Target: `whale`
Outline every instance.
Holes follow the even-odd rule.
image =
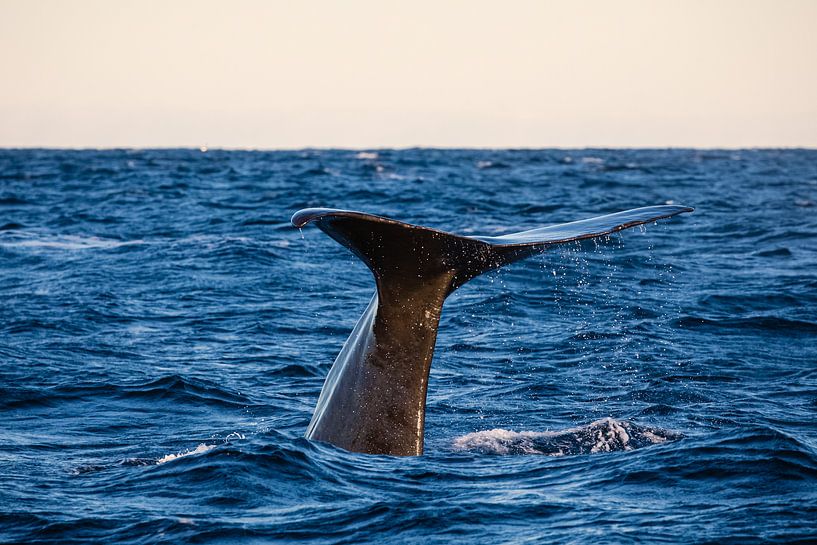
[[[443,304],[449,295],[475,277],[562,244],[609,235],[617,231],[694,211],[688,206],[660,205],[637,208],[567,223],[558,224],[496,236],[464,236],[362,212],[324,208],[302,209],[292,216],[291,223],[299,229],[311,223],[348,249],[366,265],[374,277],[376,291],[329,370],[305,435],[307,439],[328,443],[351,452],[400,456],[414,456],[423,454],[425,414],[428,381]]]

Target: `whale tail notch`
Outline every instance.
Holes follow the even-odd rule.
[[[689,207],[666,205],[634,209],[598,217],[499,236],[462,236],[360,212],[318,208],[300,210],[292,218],[292,224],[300,228],[312,222],[368,265],[376,281],[377,291],[331,368],[321,392],[315,412],[306,434],[308,438],[328,442],[350,451],[381,454],[417,455],[422,453],[427,383],[444,299],[456,289],[481,274],[543,251],[551,246],[606,235],[627,228],[692,211]]]

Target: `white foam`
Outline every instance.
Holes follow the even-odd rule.
[[[410,178],[407,176],[394,173],[387,173],[380,176],[383,178],[389,180],[406,180]],[[379,169],[378,172],[382,172]]]
[[[632,450],[633,447],[629,444],[630,437],[622,423],[611,418],[607,418],[593,423],[587,427],[592,434],[592,438],[595,442],[590,449],[590,453],[605,452],[610,452],[616,450]]]
[[[541,432],[525,431],[519,432],[497,428],[496,429],[474,432],[455,438],[452,446],[457,450],[473,450],[501,454],[507,454],[511,452],[511,447],[524,453],[534,454],[538,452],[532,446],[533,440],[544,437],[551,437],[556,434],[550,432]]]
[[[194,449],[179,453],[166,455],[156,461],[156,465],[162,464],[184,457],[193,455],[200,454],[207,452],[215,448],[217,446],[214,444],[210,444],[210,445],[202,443],[200,444]]]
[[[643,436],[654,444],[658,444],[663,443],[667,441],[667,437],[663,437],[654,433],[650,431],[644,431]]]
[[[58,237],[42,239],[30,238],[13,238],[9,240],[0,240],[0,247],[15,248],[45,248],[65,250],[108,249],[123,246],[145,244],[144,240],[138,240],[124,241],[94,237],[84,237],[67,235]]]
[[[455,438],[452,443],[454,450],[473,451],[495,454],[541,454],[553,456],[561,456],[569,454],[578,454],[627,451],[649,444],[660,444],[677,435],[671,431],[662,436],[662,431],[611,418],[604,418],[583,426],[557,431],[516,431],[501,429],[496,429],[474,432]]]
[[[130,334],[136,336],[140,335],[153,333],[158,331],[158,329],[153,327],[140,325],[130,325],[124,329]]]
[[[359,152],[356,154],[356,158],[362,160],[374,160],[378,159],[379,156],[377,152]]]

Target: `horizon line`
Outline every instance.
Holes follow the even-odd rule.
[[[658,150],[739,151],[770,151],[774,150],[805,151],[817,151],[817,146],[800,145],[764,146],[680,146],[676,145],[660,146],[612,146],[602,145],[568,146],[450,146],[429,145],[389,146],[284,146],[280,147],[212,146],[206,145],[153,146],[0,146],[0,151],[34,150],[53,151],[115,151],[120,150],[143,151],[160,151],[181,150],[198,151],[202,153],[220,151],[275,152],[315,151],[398,151],[417,150],[464,151],[528,151],[551,150],[577,151],[582,150]]]

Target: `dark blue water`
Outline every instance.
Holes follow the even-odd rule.
[[[742,543],[817,542],[817,151],[576,150],[506,151],[357,151],[241,152],[0,150],[0,543],[270,543]],[[324,206],[363,210],[463,234],[493,235],[668,201],[697,207],[695,213],[624,232],[604,241],[564,247],[479,278],[456,292],[445,305],[430,381],[424,457],[400,458],[353,454],[302,438],[329,366],[373,292],[367,268],[316,228],[292,229],[288,217],[302,207]]]

